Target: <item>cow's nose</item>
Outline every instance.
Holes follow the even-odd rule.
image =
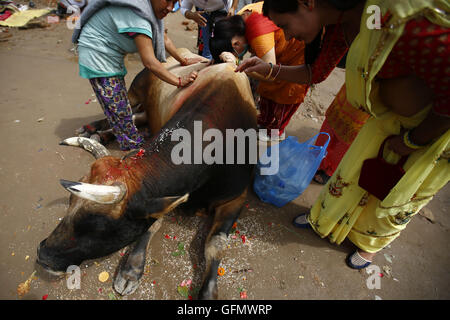
[[[46,239],[44,239],[44,240],[40,242],[39,246],[37,248],[37,256],[39,257],[41,249],[45,244]]]
[[[42,262],[47,260],[47,256],[45,248],[45,245],[46,239],[42,241],[41,241],[37,248],[37,261]]]
[[[53,261],[51,254],[45,245],[46,245],[46,240],[41,241],[41,242],[37,248],[36,266],[39,266],[38,270],[39,269],[44,272],[45,276],[54,279],[58,279],[65,274],[64,272],[60,271],[54,271],[59,268],[55,268],[53,263],[50,261]]]

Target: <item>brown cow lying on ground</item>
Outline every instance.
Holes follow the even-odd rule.
[[[93,152],[97,159],[93,164],[89,173],[78,182],[61,180],[62,185],[72,193],[67,214],[52,233],[38,247],[37,263],[48,271],[64,273],[69,265],[79,265],[82,261],[106,256],[128,245],[135,243],[126,261],[118,272],[114,282],[114,289],[123,295],[133,293],[138,286],[144,268],[148,243],[160,226],[162,217],[177,206],[191,211],[205,208],[214,221],[205,243],[206,268],[199,299],[217,298],[217,272],[224,244],[229,231],[242,210],[254,166],[248,159],[249,139],[244,142],[246,161],[242,162],[236,161],[239,155],[235,144],[230,150],[225,142],[212,153],[223,153],[224,158],[231,155],[232,164],[208,163],[202,162],[195,164],[187,163],[175,164],[173,160],[173,149],[181,142],[173,137],[179,133],[199,133],[197,124],[201,121],[202,127],[200,134],[204,134],[209,128],[224,135],[227,129],[255,130],[256,143],[256,111],[247,77],[243,74],[234,72],[234,67],[227,64],[208,66],[199,64],[200,71],[197,79],[190,87],[179,89],[161,82],[154,76],[150,79],[145,71],[136,78],[144,107],[151,111],[148,118],[150,127],[155,134],[145,142],[145,152],[127,156],[122,159],[111,157],[106,149],[91,139],[74,137],[66,140],[65,144],[79,145]],[[208,149],[208,144],[202,141],[200,145],[189,144],[191,153]],[[190,72],[195,66],[172,68],[173,73]]]

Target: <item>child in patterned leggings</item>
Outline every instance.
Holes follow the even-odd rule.
[[[93,89],[101,106],[121,149],[121,150],[138,149],[143,143],[143,138],[138,131],[132,120],[132,111],[128,100],[126,87],[124,79],[121,77],[104,77],[100,78],[93,78],[89,80]]]
[[[161,20],[170,12],[177,1],[157,0],[98,0],[89,2],[80,18],[81,23],[80,30],[75,32],[73,40],[78,43],[79,62],[80,76],[89,80],[106,117],[119,144],[120,149],[125,151],[140,148],[144,142],[132,119],[132,110],[128,99],[126,85],[124,79],[127,71],[124,65],[124,58],[127,53],[139,52],[143,65],[163,81],[179,87],[184,87],[196,79],[198,73],[194,72],[182,77],[176,76],[164,68],[160,61],[165,61],[165,50],[184,66],[198,62],[198,59],[187,59],[179,55],[175,46],[165,33]]]

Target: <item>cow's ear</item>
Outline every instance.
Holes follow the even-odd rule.
[[[133,198],[129,203],[127,210],[133,218],[140,219],[154,218],[157,219],[174,209],[179,205],[187,201],[190,193],[188,193],[182,196],[172,196],[157,198],[145,199],[141,199]]]

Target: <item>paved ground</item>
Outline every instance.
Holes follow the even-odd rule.
[[[100,106],[95,102],[89,83],[78,76],[78,67],[70,50],[70,31],[61,23],[50,27],[25,30],[10,30],[11,37],[0,43],[1,91],[0,146],[4,153],[0,160],[0,284],[0,299],[17,299],[16,287],[33,273],[37,245],[52,231],[63,216],[68,204],[68,195],[58,184],[60,178],[75,180],[85,174],[93,160],[92,156],[82,150],[59,146],[59,141],[72,135],[75,129],[88,122],[102,117]],[[228,238],[228,249],[221,265],[226,272],[219,280],[220,299],[241,299],[241,292],[245,292],[248,299],[376,299],[450,299],[450,254],[448,248],[450,219],[448,215],[450,190],[448,186],[437,195],[427,208],[434,215],[434,224],[421,216],[416,216],[398,240],[375,257],[374,263],[384,275],[380,280],[380,289],[369,289],[367,285],[368,274],[349,269],[344,262],[346,255],[355,249],[349,242],[338,247],[316,236],[312,231],[295,229],[290,222],[295,216],[311,207],[321,187],[313,183],[299,198],[281,209],[260,202],[254,194],[250,194],[247,206],[238,222],[238,233]],[[183,217],[172,212],[165,220],[161,229],[154,238],[142,283],[137,292],[126,298],[119,297],[113,292],[111,279],[125,249],[108,257],[82,263],[81,290],[68,290],[65,280],[49,281],[39,276],[33,278],[30,292],[22,299],[163,299],[186,299],[176,288],[185,280],[192,280],[193,289],[199,286],[203,266],[199,244],[206,231],[204,217]],[[316,88],[295,116],[286,133],[305,140],[318,132],[327,106],[342,83],[345,73],[338,69],[327,81]],[[177,13],[166,18],[170,36],[178,47],[186,47],[195,52],[196,30],[185,30],[182,17]],[[142,67],[136,57],[130,57],[128,63],[129,74],[126,79],[128,84]],[[111,276],[106,283],[99,282],[98,275],[106,270]],[[109,147],[115,155],[121,155],[114,144]],[[184,253],[176,255],[180,246],[184,246]]]

